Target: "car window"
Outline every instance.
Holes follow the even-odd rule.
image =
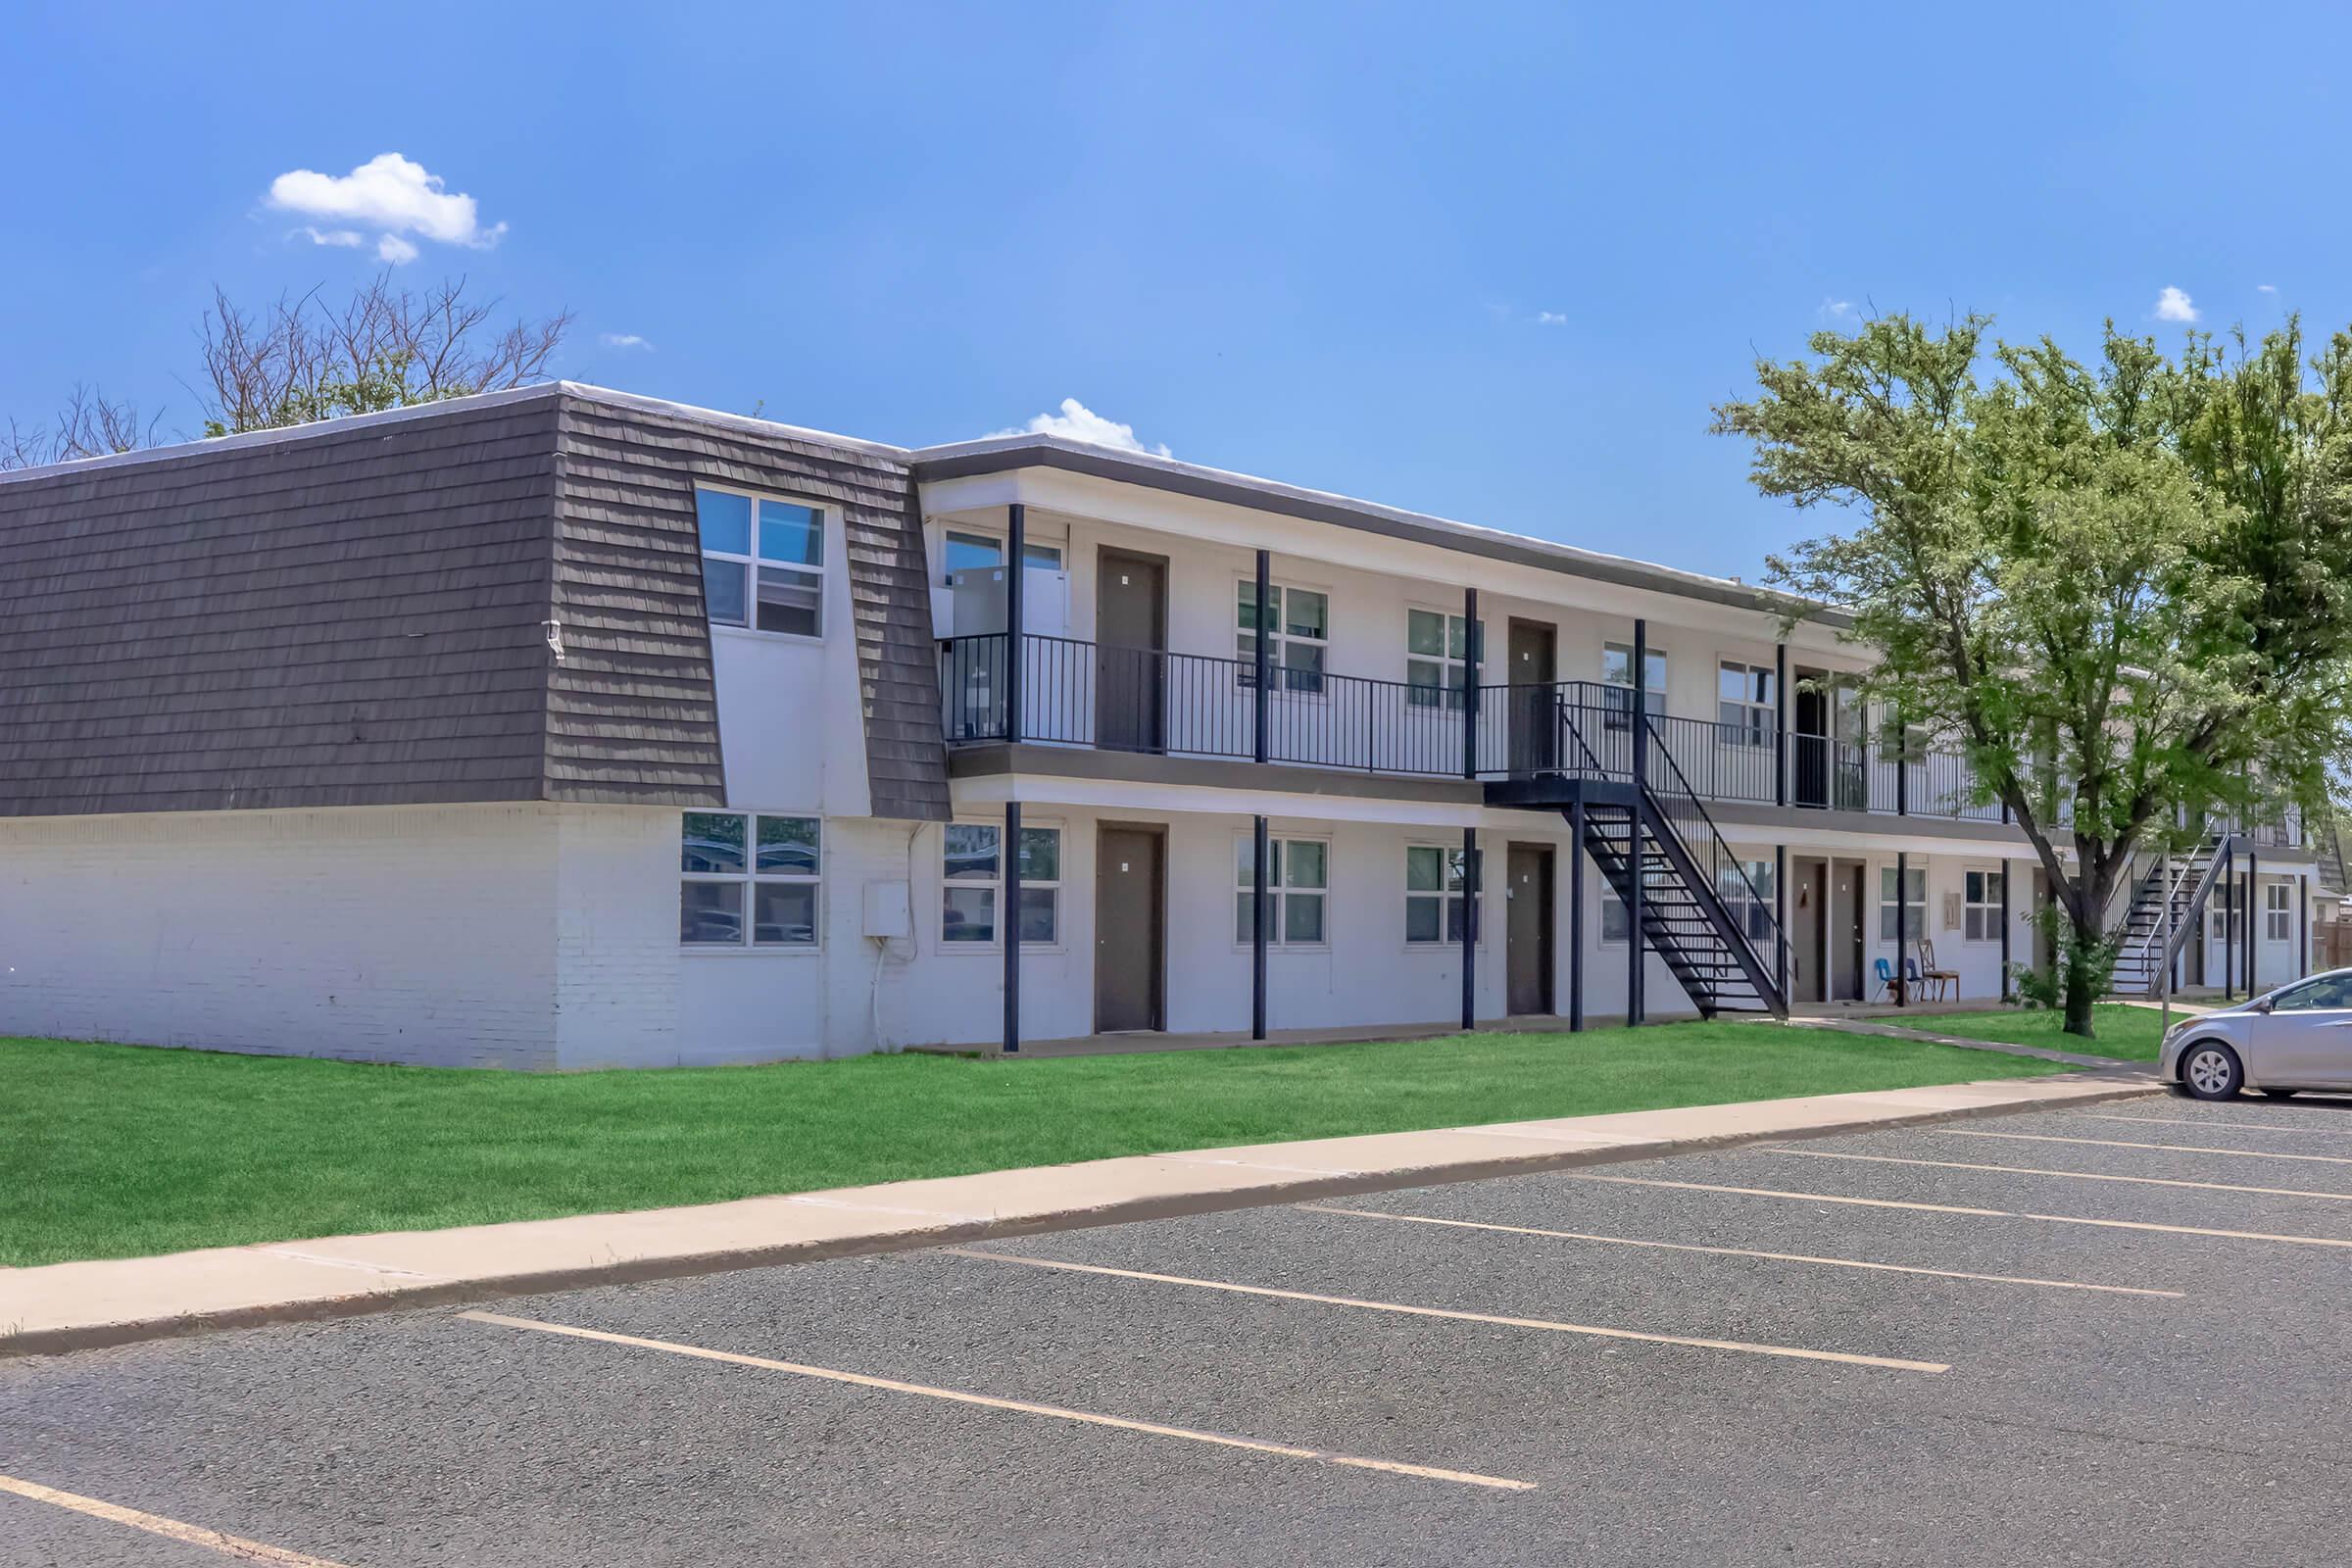
[[[2352,1007],[2352,976],[2324,976],[2281,992],[2274,999],[2273,1005],[2275,1011],[2296,1011]]]

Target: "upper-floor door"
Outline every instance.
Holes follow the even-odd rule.
[[[1156,753],[1166,749],[1166,560],[1103,547],[1098,556],[1096,722],[1097,745],[1108,749]]]
[[[1512,773],[1521,777],[1558,767],[1560,728],[1556,666],[1556,628],[1550,624],[1512,617],[1508,623],[1507,671],[1510,710],[1507,716]]]

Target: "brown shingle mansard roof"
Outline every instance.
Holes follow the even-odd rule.
[[[811,496],[842,508],[875,814],[936,820],[949,809],[916,489],[921,481],[1042,466],[1282,514],[1592,579],[1772,613],[1786,601],[1746,585],[1175,461],[1027,434],[912,450],[571,383],[554,383],[350,418],[0,474],[0,815],[540,799],[680,805],[723,805],[723,775],[690,487],[696,476]],[[560,623],[566,657],[552,659],[543,623]]]

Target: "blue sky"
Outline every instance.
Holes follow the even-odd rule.
[[[1698,569],[1747,575],[1807,522],[1746,490],[1741,450],[1705,432],[1710,403],[1745,389],[1753,354],[1787,355],[1848,310],[1992,311],[2009,336],[2048,333],[2087,351],[2103,317],[2176,340],[2158,302],[2179,289],[2205,325],[2266,327],[2291,308],[2322,327],[2352,319],[2352,215],[2339,166],[2348,131],[2334,68],[2352,45],[2352,19],[2324,10],[2135,7],[1114,6],[468,6],[155,8],[17,1],[0,141],[16,151],[0,251],[0,414],[37,419],[83,378],[193,431],[192,329],[215,281],[251,300],[366,277],[386,228],[270,206],[272,181],[299,170],[336,178],[396,152],[474,207],[395,231],[414,284],[461,271],[518,310],[578,312],[562,375],[909,445],[989,434],[1075,400],[1180,457]]]

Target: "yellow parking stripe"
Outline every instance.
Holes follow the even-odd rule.
[[[950,1248],[940,1250],[949,1254],[996,1262],[1268,1298],[1469,1322],[1638,1342],[1932,1373],[1948,1372],[1949,1364],[1863,1354],[1675,1335],[1380,1301],[1061,1261],[1002,1252]]]
[[[1943,1135],[2129,1149],[2171,1152],[2227,1155],[2305,1162],[2316,1162],[2352,1165],[2352,1156],[2331,1156],[2304,1153],[2217,1148],[2201,1146],[2177,1146],[2127,1141],[1995,1132],[1951,1128],[1936,1128]]]
[[[1568,1172],[1567,1179],[1823,1203],[2033,1221],[2338,1249],[2352,1249],[2352,1239],[2342,1239],[2242,1231],[2228,1229],[2035,1213],[1905,1200],[1861,1198],[1818,1193]]]
[[[1286,1457],[1503,1491],[1534,1491],[1535,1483],[1455,1470],[1356,1456],[930,1386],[657,1340],[478,1311],[467,1311],[456,1315],[476,1322],[774,1371],[854,1386]]]
[[[5,1492],[251,1562],[276,1565],[280,1568],[344,1568],[340,1564],[319,1558],[0,1474],[0,1492]]]
[[[2174,1298],[2183,1296],[2180,1291],[1987,1274],[1814,1255],[1629,1238],[1380,1211],[1369,1211],[1310,1204],[1298,1204],[1299,1211],[1585,1242],[1895,1273],[1970,1281]]]
[[[2352,1202],[2352,1193],[2272,1188],[2174,1179],[1927,1159],[1824,1151],[1764,1147],[1750,1152],[1763,1154],[1904,1165],[1908,1166],[2039,1176],[2134,1185],[2146,1185],[2260,1196],[2281,1196]]]

